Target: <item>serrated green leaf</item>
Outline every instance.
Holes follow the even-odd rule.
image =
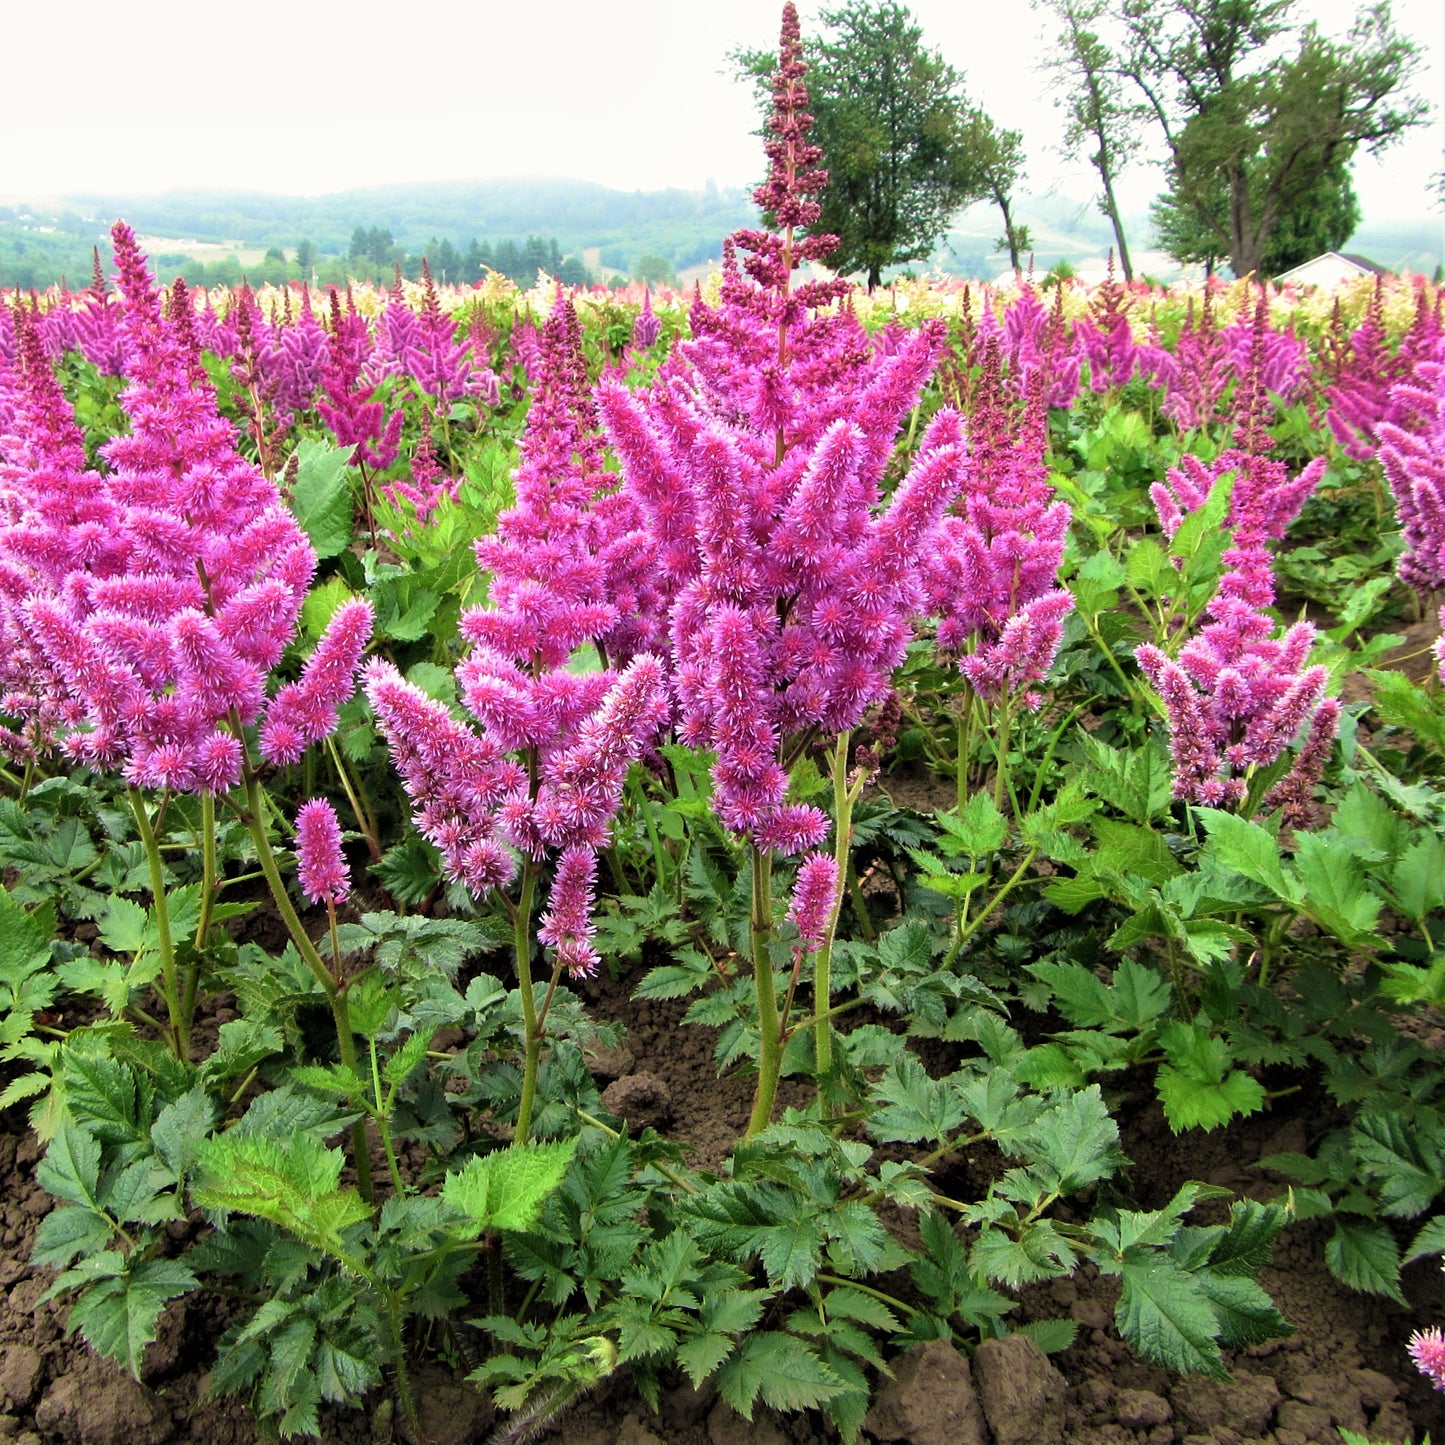
[[[1428,1255],[1445,1253],[1445,1215],[1436,1215],[1425,1223],[1416,1234],[1404,1263],[1412,1263]]]
[[[194,1162],[197,1143],[210,1132],[215,1120],[215,1107],[202,1084],[198,1083],[187,1093],[164,1108],[157,1117],[150,1133],[156,1152],[169,1168],[174,1178],[181,1180]]]
[[[124,954],[138,953],[155,934],[147,910],[134,901],[115,894],[108,899],[105,911],[97,921],[97,930],[102,942],[114,952]]]
[[[433,1030],[411,1034],[401,1048],[387,1060],[382,1072],[384,1081],[390,1085],[401,1085],[424,1060],[431,1041]]]
[[[42,1218],[37,1229],[30,1262],[37,1266],[64,1269],[79,1255],[89,1256],[101,1253],[112,1242],[113,1228],[107,1219],[87,1208],[78,1206],[64,1206],[52,1210]]]
[[[1383,1214],[1410,1219],[1427,1211],[1445,1185],[1439,1166],[1438,1146],[1429,1136],[1426,1125],[1399,1113],[1363,1113],[1349,1133],[1350,1144],[1365,1177],[1376,1184]]]
[[[1279,1312],[1265,1290],[1252,1279],[1238,1275],[1222,1275],[1203,1270],[1194,1277],[1200,1291],[1213,1308],[1216,1317],[1219,1340],[1227,1348],[1238,1349],[1294,1334],[1294,1329]]]
[[[905,1050],[874,1087],[873,1096],[877,1103],[867,1123],[868,1131],[882,1142],[944,1141],[963,1123],[964,1109],[955,1091],[945,1082],[931,1080],[917,1057]]]
[[[1054,1172],[1056,1192],[1070,1194],[1113,1173],[1121,1161],[1118,1145],[1118,1127],[1109,1114],[1098,1085],[1092,1085],[1053,1103],[1027,1131],[1029,1148],[1034,1157]]]
[[[1028,1322],[1020,1326],[1015,1332],[1026,1335],[1034,1341],[1046,1355],[1058,1353],[1071,1347],[1076,1339],[1078,1328],[1077,1322],[1071,1319],[1049,1319]]]
[[[677,1362],[686,1373],[694,1388],[698,1388],[719,1368],[732,1352],[734,1345],[733,1337],[727,1334],[707,1332],[688,1336],[679,1344],[676,1353]]]
[[[1112,1022],[1114,1018],[1113,1002],[1108,987],[1089,970],[1078,964],[1042,962],[1026,965],[1026,970],[1049,986],[1060,1012],[1072,1023],[1082,1028],[1093,1028]]]
[[[1412,919],[1420,920],[1430,913],[1445,908],[1445,838],[1433,835],[1415,841],[1401,856],[1391,874],[1391,890],[1400,909]]]
[[[1236,1117],[1255,1113],[1262,1107],[1265,1095],[1262,1085],[1241,1070],[1233,1070],[1217,1082],[1207,1082],[1165,1063],[1160,1066],[1156,1080],[1157,1092],[1171,1130],[1177,1134],[1187,1129],[1198,1128],[1207,1132]]]
[[[44,1158],[36,1169],[36,1181],[48,1194],[99,1213],[98,1190],[100,1143],[88,1133],[67,1123],[51,1142]]]
[[[1366,889],[1358,860],[1331,840],[1321,835],[1300,833],[1295,838],[1295,866],[1304,889],[1305,906],[1312,915],[1348,944],[1362,943],[1371,937],[1382,904],[1380,899]]]
[[[1381,1295],[1403,1305],[1405,1300],[1398,1283],[1400,1263],[1398,1247],[1388,1227],[1380,1222],[1339,1215],[1332,1238],[1326,1244],[1326,1262],[1332,1274],[1350,1288],[1363,1292]]]
[[[1219,1325],[1214,1309],[1193,1277],[1179,1272],[1166,1262],[1150,1261],[1123,1265],[1123,1290],[1114,1316],[1120,1333],[1146,1359],[1181,1372],[1198,1372],[1220,1381],[1228,1378],[1216,1341]]]
[[[1070,1273],[1077,1260],[1071,1244],[1059,1234],[1052,1221],[1045,1218],[1037,1220],[1021,1229],[1016,1237],[1000,1229],[990,1227],[981,1231],[974,1245],[971,1257],[974,1266],[985,1278],[1016,1290],[1029,1283]]]
[[[489,1230],[525,1231],[533,1227],[548,1196],[558,1187],[576,1151],[578,1139],[573,1138],[545,1143],[514,1144],[486,1156],[469,1160],[461,1171],[447,1175],[443,1193],[449,1204],[474,1220],[478,1232]]]
[[[297,449],[297,471],[290,498],[293,511],[319,557],[323,559],[339,555],[351,543],[353,508],[349,470],[352,447],[338,447],[320,440],[303,439]]]
[[[1234,872],[1267,888],[1279,898],[1294,903],[1301,902],[1301,890],[1297,882],[1287,877],[1283,869],[1277,839],[1261,826],[1216,808],[1198,807],[1194,812],[1203,822],[1209,834],[1202,861],[1207,860],[1227,872]]]
[[[718,1390],[723,1399],[750,1422],[758,1396],[775,1410],[799,1410],[822,1405],[845,1387],[837,1374],[796,1337],[771,1330],[749,1336],[735,1356],[718,1373]]]
[[[134,1378],[139,1379],[144,1348],[156,1338],[156,1324],[166,1302],[199,1287],[193,1273],[178,1261],[155,1259],[144,1261],[116,1275],[100,1279],[81,1291],[70,1312],[66,1328],[79,1331],[94,1349],[128,1369]]]
[[[936,820],[946,833],[950,851],[960,851],[974,857],[980,857],[998,851],[1007,836],[1007,823],[988,792],[980,790],[972,794],[961,811],[935,813]]]

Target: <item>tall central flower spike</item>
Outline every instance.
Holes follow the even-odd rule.
[[[1233,530],[1233,546],[1223,554],[1227,569],[1208,608],[1209,622],[1172,660],[1151,643],[1138,646],[1135,659],[1165,703],[1169,718],[1176,798],[1213,805],[1235,805],[1247,798],[1249,772],[1276,762],[1298,738],[1302,740],[1291,768],[1262,800],[1266,808],[1283,807],[1286,825],[1297,826],[1307,819],[1313,790],[1327,761],[1341,711],[1337,699],[1326,697],[1327,669],[1307,664],[1315,633],[1311,623],[1299,622],[1279,636],[1267,609],[1275,598],[1271,544],[1281,540],[1324,470],[1325,458],[1316,459],[1292,480],[1284,463],[1268,456],[1265,374],[1267,312],[1262,298],[1255,315],[1255,344],[1234,398],[1239,418],[1233,442],[1208,468],[1191,456],[1151,491],[1165,532],[1172,537],[1187,511],[1202,506],[1216,480],[1234,472],[1228,523]]]
[[[636,655],[623,670],[574,671],[568,663],[593,651],[617,627],[618,609],[608,597],[609,566],[595,551],[594,489],[605,481],[574,312],[562,295],[542,333],[538,385],[515,479],[516,503],[500,517],[496,534],[475,544],[480,565],[491,574],[488,605],[465,612],[460,629],[473,648],[456,672],[462,700],[482,726],[479,734],[402,679],[391,664],[377,661],[369,668],[365,687],[412,802],[417,827],[440,851],[447,874],[477,896],[509,884],[517,872],[517,854],[533,866],[555,854],[558,868],[540,935],[572,973],[589,973],[598,961],[589,941],[595,852],[607,842],[629,765],[649,745],[666,720],[668,706],[662,666],[649,654]]]
[[[75,728],[64,740],[68,752],[91,767],[120,768],[131,784],[185,791],[221,792],[239,782],[244,758],[240,729],[261,719],[267,704],[266,681],[293,635],[317,558],[267,477],[237,453],[233,428],[219,416],[215,392],[194,370],[186,329],[167,319],[131,230],[119,222],[113,234],[124,312],[128,385],[121,397],[132,428],[101,448],[109,469],[97,478],[87,510],[72,502],[73,489],[39,471],[33,501],[17,523],[33,556],[45,559],[50,585],[35,587],[23,608],[38,645],[68,695]],[[370,628],[370,609],[358,601],[339,610],[300,683],[283,734],[295,752],[334,725],[336,707],[348,693]]]
[[[624,489],[646,521],[658,587],[667,610],[679,734],[690,745],[715,750],[715,802],[723,823],[761,849],[790,855],[822,842],[829,822],[820,809],[786,802],[788,767],[812,739],[848,731],[885,695],[924,605],[918,558],[963,478],[964,450],[957,413],[941,412],[929,427],[909,474],[885,506],[881,484],[902,420],[915,404],[946,343],[945,327],[927,323],[888,355],[880,354],[849,308],[836,304],[849,290],[842,280],[797,280],[798,264],[830,255],[835,238],[812,233],[825,174],[816,167],[796,10],[784,9],[779,66],[774,77],[768,177],[754,195],[775,229],[739,231],[726,245],[719,306],[693,304],[692,340],[680,344],[648,390],[633,394],[611,377],[598,388],[602,418],[623,469]]]

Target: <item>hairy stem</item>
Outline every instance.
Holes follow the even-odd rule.
[[[128,798],[148,861],[161,961],[161,986],[167,1009],[171,1047],[177,1058],[184,1061],[189,1057],[189,1020],[182,1005],[161,857],[143,795],[136,787],[128,788]]]
[[[769,944],[772,928],[771,872],[772,854],[749,844],[752,891],[750,922],[755,989],[758,1013],[759,1041],[758,1077],[753,1108],[744,1138],[751,1138],[766,1128],[771,1119],[781,1070],[783,1049],[781,1025]]]
[[[541,1052],[541,1036],[531,974],[531,918],[539,865],[529,860],[524,864],[520,896],[514,918],[514,956],[522,1007],[524,1030],[524,1063],[522,1091],[514,1134],[514,1142],[524,1142],[529,1138]]]

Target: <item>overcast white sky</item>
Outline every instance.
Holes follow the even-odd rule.
[[[0,198],[32,200],[76,190],[153,191],[192,184],[310,194],[380,183],[528,174],[578,177],[625,189],[752,183],[762,165],[750,90],[732,78],[724,57],[732,47],[776,45],[782,0],[730,0],[703,8],[687,0],[617,0],[609,6],[565,0],[434,0],[398,10],[300,0],[256,0],[243,8],[173,0],[134,0],[110,24],[76,28],[48,5],[11,6],[5,22],[6,53],[25,62],[7,66],[0,102],[6,140],[0,152]],[[910,0],[927,42],[965,75],[969,94],[1001,124],[1022,129],[1030,159],[1028,190],[1090,194],[1090,173],[1057,157],[1060,121],[1037,61],[1051,49],[1044,17],[1016,3]],[[1366,220],[1426,214],[1425,181],[1441,167],[1445,102],[1445,0],[1394,0],[1395,20],[1427,53],[1414,88],[1436,106],[1436,119],[1378,162],[1363,156],[1355,168]],[[1298,13],[1334,33],[1348,28],[1351,0],[1302,0]],[[1142,205],[1159,189],[1158,172],[1141,167],[1125,188],[1129,204]],[[805,30],[818,5],[800,4]]]

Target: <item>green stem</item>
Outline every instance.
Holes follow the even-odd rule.
[[[161,858],[143,796],[137,788],[130,787],[128,797],[149,867],[161,962],[161,985],[167,1008],[171,1046],[178,1059],[185,1061],[189,1055],[189,1021],[183,1008],[178,981],[174,946]]]
[[[1012,696],[1005,694],[999,705],[1000,720],[996,745],[997,755],[997,767],[994,790],[994,805],[1001,813],[1005,790],[1008,780],[1008,753],[1012,723]]]
[[[850,789],[847,773],[849,733],[844,731],[836,740],[832,755],[835,847],[834,855],[835,873],[834,898],[823,939],[814,958],[814,1039],[816,1068],[820,1076],[830,1071],[833,1063],[832,1032],[827,1017],[830,1005],[832,947],[839,919],[848,872],[853,831],[852,813],[863,782],[862,774]]]
[[[332,1012],[342,1064],[359,1078],[357,1055],[346,995],[312,942],[293,906],[280,873],[264,823],[264,800],[258,777],[248,764],[244,773],[247,804],[246,819],[257,853],[259,862],[282,920],[303,961],[312,973],[325,996]],[[360,1192],[369,1204],[372,1199],[372,1187],[364,1121],[358,1120],[351,1129],[353,1160]]]
[[[524,1142],[529,1138],[540,1060],[541,1040],[531,974],[531,917],[539,866],[530,860],[523,867],[521,892],[514,918],[514,956],[522,1007],[524,1030],[524,1065],[522,1091],[514,1134],[515,1142]]]
[[[383,1097],[378,1057],[375,1038],[368,1038],[373,1093],[376,1103],[375,1118],[389,1169],[394,1190],[398,1197],[404,1197],[405,1189],[390,1136],[389,1117],[394,1091],[390,1091]],[[334,919],[334,904],[330,906]]]
[[[377,825],[373,815],[353,783],[340,751],[336,746],[334,735],[328,734],[325,741],[343,788],[366,842],[373,862],[379,862],[382,856]]]
[[[751,1138],[766,1128],[771,1119],[781,1070],[783,1049],[781,1027],[769,944],[772,929],[771,854],[750,843],[751,885],[751,914],[750,921],[753,970],[758,1013],[759,1041],[758,1077],[753,1108],[744,1138]]]
[[[214,796],[208,793],[201,793],[201,845],[203,869],[201,912],[196,934],[195,945],[198,952],[204,950],[210,930],[213,910],[217,889],[217,869]]]
[[[968,941],[994,913],[1018,883],[1037,854],[1037,848],[1030,848],[1025,857],[986,908],[964,927],[960,928],[959,934],[941,966],[945,969],[950,967]]]

